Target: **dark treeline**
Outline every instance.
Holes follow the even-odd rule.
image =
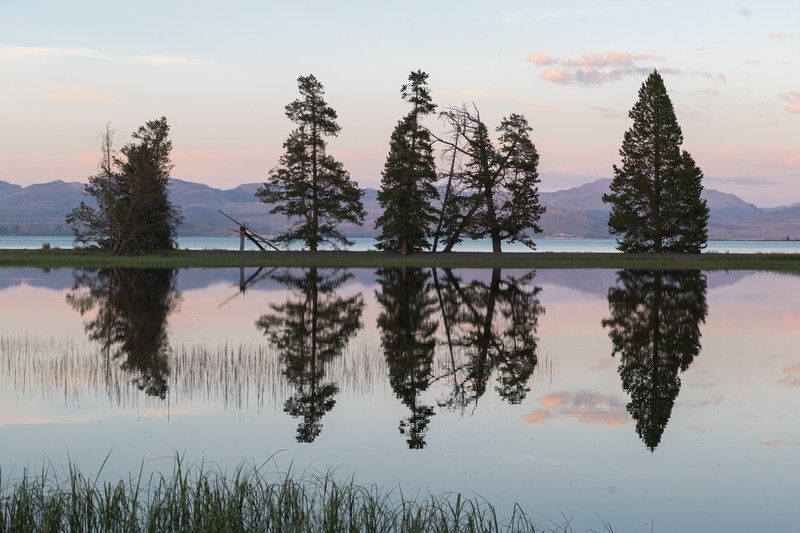
[[[534,236],[541,232],[540,221],[545,209],[539,201],[539,155],[532,137],[532,128],[524,115],[514,112],[502,118],[492,132],[475,104],[449,107],[438,113],[428,85],[428,74],[420,70],[411,72],[399,95],[409,108],[392,131],[377,200],[384,211],[376,221],[377,249],[404,254],[431,251],[451,252],[464,239],[490,239],[493,252],[501,252],[503,243],[520,243],[535,250]],[[620,148],[621,166],[615,166],[611,192],[602,199],[612,207],[608,225],[621,251],[641,253],[699,253],[706,245],[709,210],[701,196],[703,174],[689,153],[681,148],[683,136],[661,75],[655,70],[646,80],[629,115],[633,122]],[[340,230],[342,223],[364,224],[363,190],[328,149],[328,140],[340,132],[337,112],[327,102],[323,85],[313,74],[298,78],[299,97],[285,107],[285,115],[295,126],[283,144],[284,152],[256,194],[272,213],[283,215],[290,224],[285,231],[269,236],[275,246],[301,245],[314,252],[327,245],[336,248],[353,244]],[[98,247],[118,253],[136,253],[174,248],[177,229],[182,220],[180,210],[169,201],[170,148],[166,118],[148,122],[133,134],[133,141],[115,153],[110,129],[104,135],[100,173],[90,178],[85,190],[94,205],[82,203],[66,216],[77,245]]]

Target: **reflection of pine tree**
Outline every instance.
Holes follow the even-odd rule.
[[[617,286],[609,289],[608,298],[611,316],[603,321],[603,326],[611,328],[609,334],[613,344],[613,355],[621,355],[619,370],[623,387],[632,397],[627,409],[636,422],[637,433],[651,451],[657,447],[668,422],[681,385],[679,372],[685,371],[700,352],[700,324],[704,322],[707,312],[705,276],[698,271],[654,271],[624,270],[619,272]]]
[[[428,273],[416,268],[380,269],[376,274],[381,290],[376,297],[383,309],[377,321],[382,335],[382,345],[389,369],[390,383],[395,393],[411,411],[410,416],[400,424],[400,432],[408,436],[407,441],[410,448],[423,448],[425,444],[425,431],[435,410],[430,406],[420,405],[418,396],[430,386],[437,324],[433,316],[436,310],[436,301],[431,292]]]
[[[297,437],[298,442],[312,442],[322,430],[321,418],[335,406],[335,397],[338,392],[338,385],[332,382],[324,383],[326,365],[342,354],[346,345],[361,327],[361,317],[364,305],[360,295],[344,298],[337,296],[336,290],[350,278],[351,274],[335,271],[327,273],[312,269],[284,272],[270,276],[276,281],[288,287],[295,295],[284,303],[270,305],[271,311],[260,317],[256,324],[280,351],[284,365],[284,374],[295,389],[294,395],[285,402],[284,409],[289,415],[303,419],[298,428]]]
[[[168,359],[171,352],[167,331],[167,318],[176,306],[179,299],[175,287],[175,271],[162,269],[115,269],[108,269],[76,271],[73,290],[67,297],[68,303],[82,315],[96,308],[96,317],[85,324],[85,328],[91,340],[100,342],[108,360],[122,359],[121,369],[135,374],[133,382],[149,395],[164,399],[168,390],[167,378],[170,372]]]
[[[537,364],[537,337],[538,317],[545,311],[538,299],[541,287],[528,288],[536,274],[532,272],[520,278],[502,276],[500,269],[493,269],[490,283],[473,281],[465,285],[450,270],[446,270],[443,283],[439,283],[438,273],[435,278],[449,348],[457,345],[467,353],[467,362],[459,368],[453,361],[454,393],[450,402],[463,407],[471,401],[476,401],[484,394],[488,381],[495,370],[498,374],[498,383],[496,389],[502,398],[513,404],[521,403],[530,389],[528,384]],[[463,368],[465,376],[460,380],[456,377]]]

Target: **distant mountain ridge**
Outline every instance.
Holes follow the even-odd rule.
[[[268,214],[267,207],[253,196],[260,183],[249,183],[225,190],[173,177],[171,181],[172,200],[182,208],[185,219],[180,234],[201,236],[228,234],[233,225],[219,213],[220,209],[264,232],[280,231],[288,224],[284,217]],[[85,199],[82,183],[58,180],[24,187],[0,180],[0,234],[19,235],[57,235],[70,234],[64,218],[68,211]],[[707,188],[703,193],[711,210],[709,233],[711,239],[800,239],[800,203],[778,208],[760,208],[741,199],[735,195]],[[542,220],[543,237],[608,238],[607,223],[609,208],[601,198],[608,190],[611,179],[601,179],[572,188],[540,194],[541,201],[548,209]],[[364,202],[367,215],[364,226],[342,225],[343,232],[352,236],[375,236],[374,223],[380,214],[376,189],[366,188]]]

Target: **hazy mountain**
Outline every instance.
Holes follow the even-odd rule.
[[[263,232],[279,231],[286,227],[287,221],[281,216],[269,215],[265,206],[256,200],[254,194],[260,183],[250,183],[226,190],[174,178],[171,187],[173,201],[182,207],[185,221],[181,229],[182,235],[216,235],[228,233],[234,225],[219,213],[219,209]],[[67,212],[85,198],[83,194],[83,183],[58,181],[23,187],[0,180],[0,234],[69,234],[64,219]],[[728,193],[708,189],[703,192],[711,209],[710,236],[714,239],[767,239],[800,238],[800,205],[768,209],[760,208]],[[602,202],[602,195],[609,190],[610,179],[602,179],[573,188],[541,194],[542,202],[549,208],[541,221],[545,236],[607,238],[608,206]],[[344,232],[354,236],[375,236],[374,224],[380,213],[376,189],[366,189],[364,201],[367,217],[363,227],[343,225]]]

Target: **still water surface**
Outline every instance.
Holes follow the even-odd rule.
[[[5,476],[48,461],[61,470],[71,460],[93,472],[111,452],[104,474],[112,478],[133,471],[171,469],[174,454],[231,468],[247,458],[259,463],[278,450],[278,467],[320,473],[332,468],[365,483],[404,487],[405,493],[456,490],[485,497],[506,513],[514,501],[541,517],[573,516],[576,530],[599,525],[598,516],[620,531],[793,530],[800,521],[800,410],[800,277],[751,272],[710,273],[595,270],[333,270],[325,269],[51,270],[0,268],[0,465]]]

